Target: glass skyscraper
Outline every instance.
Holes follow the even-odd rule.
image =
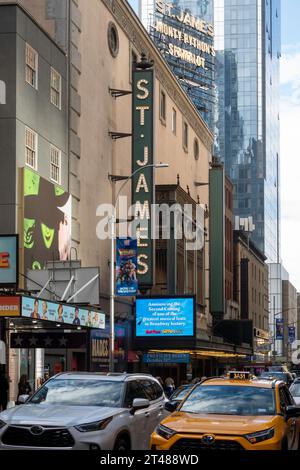
[[[269,262],[278,263],[280,258],[279,195],[280,184],[279,177],[279,148],[280,144],[279,111],[279,64],[281,52],[280,11],[280,0],[214,0],[215,46],[217,51],[216,68],[217,92],[216,123],[216,138],[215,153],[225,164],[226,172],[234,184],[234,213],[242,218],[252,216],[255,228],[251,238],[260,250],[264,252]]]

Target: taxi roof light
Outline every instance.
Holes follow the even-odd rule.
[[[230,371],[228,375],[230,380],[237,380],[244,381],[251,380],[252,377],[250,372],[240,371]]]

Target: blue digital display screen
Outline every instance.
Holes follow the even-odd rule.
[[[194,297],[181,298],[154,298],[136,299],[136,337],[183,337],[194,336]]]

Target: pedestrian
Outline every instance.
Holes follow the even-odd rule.
[[[33,392],[32,391],[30,384],[29,384],[27,376],[25,374],[21,376],[18,386],[18,394],[17,403],[19,403],[19,397],[22,395],[29,395]]]
[[[8,401],[8,392],[9,386],[7,378],[6,378],[3,370],[0,370],[0,411],[2,411],[6,410]]]
[[[165,392],[167,397],[169,398],[171,396],[175,389],[175,385],[174,380],[170,377],[169,377],[165,379]]]

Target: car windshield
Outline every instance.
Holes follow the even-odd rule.
[[[291,386],[290,391],[293,396],[300,397],[300,383],[296,383]]]
[[[184,399],[189,391],[190,391],[191,387],[189,386],[187,387],[185,387],[177,389],[173,394],[170,399],[173,400],[180,401]]]
[[[285,373],[281,372],[277,372],[273,371],[275,372],[264,372],[262,373],[260,378],[265,378],[269,379],[273,378],[278,379],[285,381],[287,380],[287,375]]]
[[[32,404],[66,405],[71,406],[97,406],[120,407],[123,393],[123,383],[106,380],[93,380],[71,379],[53,379],[48,382],[37,391],[28,402]]]
[[[267,388],[254,387],[248,386],[212,385],[210,386],[200,386],[193,390],[180,409],[181,412],[203,414],[219,414],[245,416],[268,416],[275,415],[275,411],[274,390]]]

